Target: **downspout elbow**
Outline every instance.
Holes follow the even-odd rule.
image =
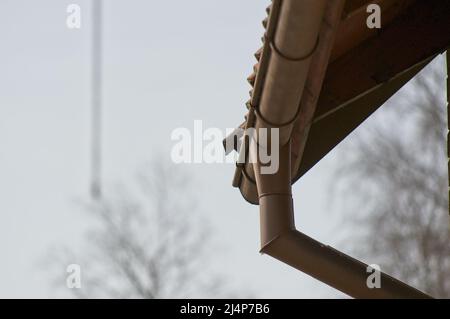
[[[294,220],[293,200],[291,193],[291,146],[290,142],[280,148],[279,157],[280,163],[278,171],[273,174],[262,174],[260,162],[254,165],[256,181],[259,196],[261,239],[261,253],[267,254],[331,286],[355,298],[431,298],[428,295],[384,273],[380,273],[380,281],[382,286],[377,289],[370,288],[367,284],[367,265],[315,240],[296,230]]]

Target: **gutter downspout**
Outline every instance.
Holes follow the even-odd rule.
[[[381,288],[369,289],[366,282],[368,276],[367,265],[318,242],[296,230],[294,222],[293,203],[291,191],[291,137],[293,125],[298,116],[303,92],[312,57],[318,42],[318,36],[327,1],[323,0],[285,0],[273,2],[278,6],[278,19],[273,38],[268,38],[272,51],[259,103],[251,106],[247,128],[253,123],[255,128],[279,128],[280,146],[279,170],[273,174],[261,174],[261,163],[253,164],[247,163],[244,168],[254,175],[259,196],[261,232],[261,252],[269,255],[355,298],[431,298],[425,294],[385,274],[381,274]]]
[[[431,297],[412,287],[384,273],[380,273],[381,287],[370,289],[367,285],[367,279],[369,275],[367,265],[313,239],[295,229],[293,203],[291,192],[290,155],[290,142],[280,149],[280,170],[275,174],[260,174],[260,165],[254,165],[257,185],[259,193],[260,207],[261,253],[267,254],[355,298],[398,298],[419,299]]]

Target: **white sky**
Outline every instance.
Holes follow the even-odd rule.
[[[88,196],[90,105],[90,7],[88,0],[0,0],[0,147],[0,297],[58,297],[38,263],[52,246],[59,244],[77,245],[86,221],[74,201]],[[205,127],[229,128],[237,126],[243,118],[249,87],[246,80],[255,62],[253,54],[259,47],[263,29],[261,24],[268,1],[252,0],[196,0],[190,1],[106,0],[104,8],[104,99],[105,103],[104,134],[104,172],[107,182],[114,182],[129,177],[159,149],[169,161],[170,133],[176,127],[192,128],[194,119],[202,119]],[[199,192],[209,194],[201,205],[214,225],[216,240],[224,250],[211,257],[215,270],[226,274],[234,287],[248,287],[255,297],[294,298],[339,296],[338,292],[281,263],[259,253],[259,231],[258,208],[245,202],[237,189],[230,187],[235,165],[227,164],[195,164],[183,166],[195,176],[200,186]],[[336,155],[330,154],[294,186],[297,227],[307,234],[328,244],[338,245],[339,214],[330,212],[329,184]],[[82,29],[70,31],[66,26],[66,6],[71,3],[80,4],[82,11]]]

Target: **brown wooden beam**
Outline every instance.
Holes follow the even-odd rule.
[[[364,7],[367,6],[368,3],[374,2],[375,1],[365,0],[347,0],[344,6],[343,15],[346,16],[350,15],[351,14],[359,9],[364,6]]]
[[[418,1],[409,8],[387,27],[381,30],[379,35],[366,41],[337,60],[329,66],[315,115],[316,118],[321,117],[350,100],[368,91],[421,61],[445,50],[450,45],[450,1],[433,0]]]
[[[420,63],[409,70],[401,74],[371,91],[359,97],[343,107],[313,124],[309,133],[309,138],[306,144],[301,163],[298,170],[295,180],[304,174],[363,122],[403,86],[419,72],[433,59],[431,58]]]
[[[398,16],[404,12],[409,5],[421,0],[372,0],[365,3],[362,7],[346,16],[341,22],[339,26],[335,43],[331,54],[330,61],[332,62],[370,38],[378,35],[380,29],[369,29],[367,26],[367,19],[369,15],[367,12],[367,5],[372,3],[380,6],[381,12],[381,29],[388,27]]]

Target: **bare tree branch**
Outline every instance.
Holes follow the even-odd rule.
[[[210,242],[209,226],[198,212],[192,185],[187,176],[177,168],[160,160],[154,160],[146,170],[136,177],[136,182],[126,187],[122,185],[113,192],[107,192],[101,202],[91,203],[85,206],[96,226],[87,233],[85,245],[81,256],[76,259],[83,268],[83,288],[72,290],[76,297],[137,298],[155,298],[205,296],[211,291],[209,286],[211,282],[219,283],[216,276],[207,271],[207,249]]]

